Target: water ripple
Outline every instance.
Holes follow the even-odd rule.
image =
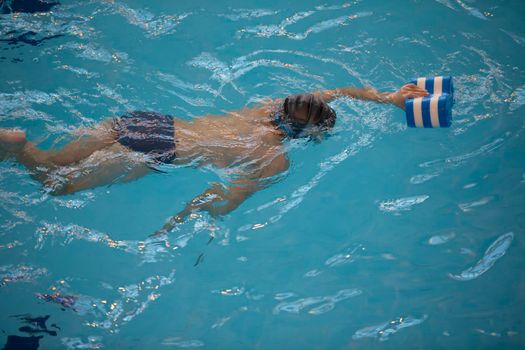
[[[308,28],[303,32],[296,33],[288,31],[287,27],[295,24],[321,11],[338,10],[341,12],[341,10],[350,6],[348,3],[342,6],[318,6],[313,10],[297,12],[292,15],[285,18],[278,24],[260,24],[254,27],[248,27],[238,30],[236,37],[239,39],[249,35],[254,35],[258,37],[270,38],[276,36],[284,36],[293,40],[305,40],[311,33],[315,34],[332,28],[346,25],[352,21],[359,18],[370,16],[374,13],[370,12],[359,12],[354,14],[341,16],[327,20],[321,21]]]
[[[339,67],[344,70],[348,74],[351,79],[355,79],[363,85],[369,84],[367,80],[365,80],[359,72],[352,68],[352,66],[345,62],[331,57],[327,57],[319,55],[312,54],[304,51],[295,50],[275,49],[267,49],[263,50],[257,50],[251,53],[244,56],[239,56],[238,61],[243,61],[254,56],[258,55],[271,53],[283,55],[283,54],[295,56],[309,58],[321,62],[325,63],[329,63]],[[324,81],[322,76],[307,75],[306,71],[301,71],[301,75],[302,74],[310,78],[315,79],[321,82]],[[293,67],[293,65],[288,64],[287,67]]]
[[[157,77],[161,80],[167,82],[174,87],[180,90],[193,92],[192,93],[205,91],[214,96],[218,96],[219,92],[211,87],[211,86],[205,83],[192,83],[184,81],[172,74],[165,73],[161,72],[157,72]],[[207,67],[204,63],[203,67]]]
[[[452,5],[451,0],[434,0],[437,2],[453,10],[457,10],[456,11],[458,10]]]
[[[48,272],[46,268],[40,268],[28,265],[18,264],[20,265],[8,265],[0,266],[0,287],[3,287],[7,285],[12,283],[23,282],[32,282],[42,276],[47,275]]]
[[[74,224],[66,225],[54,224],[43,222],[41,226],[35,231],[36,241],[35,249],[42,249],[45,245],[46,241],[50,239],[55,240],[59,238],[63,238],[62,244],[66,245],[70,243],[74,240],[84,240],[90,242],[107,242],[111,240],[107,234],[93,230]]]
[[[115,288],[108,284],[106,288],[117,292],[120,295],[112,301],[78,293],[69,292],[70,288],[68,281],[62,280],[58,281],[56,285],[50,287],[51,293],[34,293],[37,298],[44,301],[60,305],[62,308],[69,309],[82,316],[87,316],[93,318],[85,323],[88,327],[105,329],[111,332],[118,332],[121,326],[131,321],[137,316],[143,313],[150,304],[155,301],[161,296],[160,289],[165,286],[172,284],[174,281],[175,270],[166,276],[155,275],[135,284],[131,284]]]
[[[420,174],[412,176],[409,181],[412,184],[421,184],[426,182],[430,180],[435,177],[439,176],[439,173],[433,173],[431,174]]]
[[[279,293],[275,294],[274,299],[277,300],[283,300],[288,299],[297,295],[293,292],[281,292],[283,293]]]
[[[62,144],[60,137],[79,125],[96,122],[82,114],[97,116],[138,107],[168,109],[173,106],[191,117],[225,102],[236,106],[286,94],[347,85],[373,85],[383,89],[395,87],[414,72],[453,72],[457,90],[455,123],[440,144],[444,154],[421,164],[418,172],[401,174],[400,182],[425,187],[453,167],[451,179],[441,191],[461,190],[452,206],[444,206],[435,189],[416,192],[410,190],[380,195],[364,217],[380,213],[402,214],[434,205],[456,216],[454,231],[423,231],[412,241],[427,244],[430,262],[439,258],[438,254],[456,252],[466,236],[455,234],[484,214],[495,199],[514,220],[504,221],[515,226],[523,222],[518,207],[498,176],[511,171],[512,190],[522,190],[525,177],[514,142],[509,136],[522,133],[513,122],[525,104],[525,91],[519,54],[508,52],[509,47],[522,51],[525,41],[521,28],[483,10],[504,14],[511,6],[490,6],[469,0],[440,0],[425,9],[469,22],[447,30],[423,28],[428,22],[412,21],[420,30],[411,34],[401,30],[388,33],[383,26],[399,18],[399,12],[366,2],[281,7],[275,10],[264,4],[250,4],[257,8],[232,8],[218,6],[218,14],[195,4],[183,4],[193,12],[172,6],[116,0],[91,0],[63,3],[48,14],[0,16],[1,59],[9,79],[0,93],[0,120],[7,127],[15,124],[33,133],[49,135],[42,147]],[[24,306],[36,301],[9,295],[20,287],[41,291],[48,286],[47,274],[60,275],[60,265],[55,272],[28,264],[29,260],[46,261],[46,256],[55,253],[73,255],[83,251],[104,250],[104,255],[136,267],[116,277],[114,267],[110,283],[66,278],[36,297],[69,311],[66,316],[77,319],[89,326],[117,333],[127,322],[136,322],[130,329],[140,328],[150,321],[149,306],[168,290],[172,294],[166,306],[180,301],[178,288],[165,287],[173,284],[173,273],[144,277],[131,277],[170,264],[189,251],[194,259],[193,244],[202,244],[196,235],[222,236],[215,249],[223,250],[238,270],[236,281],[223,280],[209,296],[221,308],[221,303],[257,304],[254,315],[231,320],[249,308],[241,307],[228,314],[211,312],[204,320],[185,322],[184,307],[172,326],[184,330],[179,333],[158,327],[157,346],[202,347],[213,343],[209,339],[234,333],[245,320],[249,329],[266,304],[280,319],[287,313],[302,316],[329,314],[339,302],[363,293],[360,289],[344,289],[348,279],[326,271],[352,268],[359,255],[360,244],[348,247],[327,240],[326,255],[317,255],[318,267],[290,266],[300,277],[299,284],[327,281],[333,286],[327,291],[314,284],[310,296],[294,292],[274,293],[264,301],[264,295],[245,286],[244,271],[255,265],[268,246],[293,242],[294,237],[274,236],[290,223],[283,218],[292,210],[314,207],[320,193],[338,206],[350,205],[344,191],[334,191],[332,177],[367,162],[353,156],[402,142],[382,137],[406,129],[401,117],[392,122],[389,108],[343,99],[331,103],[338,112],[338,124],[328,140],[320,145],[292,141],[286,145],[297,171],[290,171],[282,183],[259,193],[243,205],[250,217],[234,215],[218,222],[195,217],[176,228],[168,235],[140,240],[116,240],[115,234],[77,225],[97,213],[97,203],[108,199],[81,194],[68,197],[54,197],[37,191],[31,181],[31,194],[25,195],[19,179],[28,179],[28,173],[6,163],[0,169],[0,202],[1,254],[18,264],[0,266],[0,277],[6,302],[15,301]],[[507,232],[490,245],[483,256],[463,247],[458,258],[470,261],[463,272],[448,275],[455,280],[471,280],[486,272],[511,246],[514,234]],[[426,317],[400,317],[355,331],[353,339],[370,338],[384,341],[401,329],[425,322]],[[69,348],[102,348],[101,336],[87,336],[89,328],[79,333],[63,333],[62,346]],[[393,260],[404,267],[403,254],[392,248],[377,250],[378,241],[366,243],[375,254],[370,261]],[[359,220],[351,222],[332,222],[361,236],[373,228]],[[495,331],[484,331],[480,325],[467,328],[470,333],[505,337],[506,325],[494,325]],[[172,64],[161,57],[171,46],[184,47]],[[198,21],[225,22],[226,31],[211,31]],[[214,335],[198,335],[198,340],[188,333],[188,325],[194,330],[212,327]],[[50,79],[31,78],[32,73],[46,67]],[[255,231],[259,234],[241,248],[238,243]],[[407,283],[421,277],[417,269],[409,271]],[[438,299],[439,295],[414,299],[416,304]],[[443,335],[459,335],[461,327],[451,327]],[[323,37],[324,45],[300,45]],[[273,336],[262,330],[261,345]],[[194,274],[185,274],[186,283],[195,282]],[[375,282],[392,282],[383,273]],[[230,230],[239,227],[230,246]],[[144,49],[161,53],[153,59]],[[347,160],[349,168],[333,171]],[[415,207],[430,198],[437,202]],[[356,189],[357,201],[366,191]],[[369,304],[358,305],[366,315]],[[8,64],[15,54],[20,63]],[[185,200],[174,196],[174,206]],[[467,290],[457,300],[469,299]],[[133,35],[116,37],[111,29],[120,35],[127,32]],[[369,318],[378,321],[395,315]],[[483,181],[483,175],[489,173],[491,181]],[[408,52],[415,54],[407,59],[401,57]],[[469,243],[477,247],[477,236]],[[447,309],[447,301],[436,307]],[[466,169],[467,161],[477,168]],[[96,266],[86,269],[91,276]],[[275,259],[266,264],[271,270]]]
[[[373,143],[374,137],[370,134],[366,134],[357,136],[357,141],[347,147],[337,154],[330,157],[319,165],[320,169],[318,173],[307,183],[294,190],[290,196],[283,201],[279,201],[274,203],[280,206],[278,214],[273,216],[268,220],[272,223],[274,223],[278,221],[288,212],[299,205],[310,191],[315,188],[322,178],[328,173],[333,170],[336,166],[344,161],[349,157],[357,154],[361,148],[366,147]]]
[[[475,201],[465,203],[461,203],[457,206],[464,212],[468,212],[472,210],[472,208],[473,208],[485,205],[494,199],[494,197],[492,196],[487,196]]]
[[[483,257],[473,266],[463,271],[459,274],[449,274],[450,277],[456,280],[461,281],[468,281],[477,278],[489,270],[495,263],[499,259],[505,255],[507,250],[510,246],[514,237],[514,233],[510,232],[500,236],[489,246],[485,252]]]
[[[305,69],[295,64],[292,64],[278,60],[270,59],[248,59],[263,51],[257,51],[248,55],[237,57],[231,65],[227,64],[208,52],[204,52],[192,59],[188,64],[194,67],[202,68],[208,70],[212,73],[211,79],[218,81],[221,85],[217,91],[210,91],[217,96],[221,96],[221,91],[225,85],[231,85],[240,95],[245,95],[244,91],[236,85],[235,81],[255,69],[263,67],[275,67],[285,69],[316,80],[323,80],[318,76],[312,75],[306,72]]]
[[[237,21],[247,19],[262,18],[260,17],[272,16],[277,14],[281,11],[276,10],[262,9],[246,9],[232,8],[231,13],[225,14],[219,14],[218,16],[226,18],[233,21]]]
[[[466,4],[466,3],[461,0],[455,0],[458,5],[462,8],[469,14],[475,17],[483,20],[487,20],[487,17],[479,10],[478,9]]]
[[[520,36],[517,34],[500,28],[500,30],[506,34],[516,43],[521,46],[525,46],[525,37]]]
[[[510,110],[513,111],[525,105],[525,85],[522,85],[514,90],[511,94],[510,97]]]
[[[362,294],[362,291],[358,289],[345,289],[338,291],[334,296],[323,296],[302,298],[292,301],[282,302],[275,306],[273,310],[273,314],[278,314],[281,312],[298,313],[305,308],[313,305],[320,304],[321,305],[311,309],[307,312],[310,314],[317,315],[328,312],[335,308],[336,303]]]
[[[325,265],[329,266],[330,267],[334,267],[353,262],[355,259],[356,255],[355,253],[359,250],[360,250],[364,249],[362,245],[361,244],[357,244],[354,248],[348,248],[346,252],[337,254],[331,257],[325,261]]]
[[[147,37],[157,37],[174,33],[177,26],[186,18],[192,14],[190,13],[185,13],[174,15],[164,15],[156,16],[149,12],[143,9],[134,9],[129,7],[124,3],[109,1],[109,13],[117,13],[123,16],[131,24],[139,27],[145,31]]]
[[[453,232],[447,232],[449,233],[445,233],[431,236],[428,240],[427,243],[430,245],[441,245],[446,243],[455,238],[456,234]]]
[[[379,202],[379,207],[380,211],[397,213],[401,211],[407,211],[411,210],[413,206],[422,203],[431,197],[427,195],[417,195],[419,196],[414,196],[401,198],[393,200],[387,200]]]
[[[30,90],[25,91],[19,91],[12,93],[0,93],[0,120],[4,120],[8,119],[11,120],[14,118],[22,118],[28,120],[42,120],[51,122],[52,118],[42,111],[37,111],[30,108],[33,104],[53,105],[52,104],[60,100],[59,94],[55,93],[47,93],[42,91]]]
[[[80,39],[86,39],[92,37],[93,28],[89,26],[93,14],[84,16],[74,13],[73,9],[76,5],[70,6],[61,6],[50,12],[35,15],[22,13],[14,15],[0,16],[0,35],[4,37],[8,35],[23,33],[32,33],[35,38],[51,38],[66,35],[74,36]]]
[[[498,149],[504,144],[505,138],[499,137],[488,143],[481,146],[473,151],[465,153],[455,156],[448,157],[444,159],[439,159],[425,162],[419,164],[419,167],[426,168],[432,168],[439,172],[445,169],[459,166],[466,162],[466,161],[481,155],[489,154]]]
[[[378,338],[379,341],[384,341],[388,340],[391,335],[396,333],[401,329],[409,327],[418,325],[425,321],[428,317],[427,315],[423,315],[423,317],[419,319],[411,316],[403,317],[399,317],[387,322],[377,325],[367,327],[357,330],[351,338],[355,340],[363,338]]]
[[[71,199],[53,198],[52,200],[54,204],[55,202],[58,206],[63,207],[70,209],[79,209],[84,207],[89,203],[94,201],[95,197],[93,193],[91,192],[85,192],[80,194],[80,197],[83,197],[84,199],[79,198]]]
[[[244,294],[245,290],[245,288],[243,287],[239,287],[235,286],[235,287],[221,289],[219,290],[213,290],[212,293],[214,294],[218,294],[224,296],[238,296]]]
[[[87,79],[96,78],[100,77],[100,74],[86,70],[85,68],[77,67],[66,64],[64,64],[60,66],[55,67],[57,68],[55,69],[60,69],[72,72],[78,75],[79,76],[87,78]]]
[[[0,250],[5,249],[12,249],[16,247],[24,245],[25,244],[17,240],[14,240],[14,241],[6,243],[0,244]],[[2,229],[9,229],[13,227],[6,226],[7,225],[2,225]],[[15,226],[17,225],[12,226],[14,227]]]
[[[105,63],[116,62],[116,63],[128,61],[129,55],[124,52],[115,50],[107,49],[99,45],[90,43],[68,42],[68,43],[58,46],[57,50],[60,51],[66,49],[74,52],[77,57],[95,61],[103,62]]]
[[[43,222],[41,226],[35,231],[36,241],[35,249],[43,249],[47,241],[51,240],[51,243],[60,240],[62,245],[67,245],[76,240],[81,240],[94,243],[101,243],[112,249],[117,249],[141,257],[141,263],[151,263],[156,262],[163,257],[170,257],[173,249],[168,241],[163,237],[151,237],[143,241],[137,240],[114,240],[108,234],[84,227],[75,224],[63,225]]]
[[[186,340],[180,337],[168,337],[170,338],[165,338],[161,343],[161,345],[168,346],[173,346],[181,348],[193,348],[202,347],[206,344],[202,341],[196,339]]]
[[[104,347],[102,343],[102,337],[98,336],[88,336],[85,341],[81,338],[77,337],[64,337],[60,339],[62,343],[68,350],[83,349],[100,349]]]

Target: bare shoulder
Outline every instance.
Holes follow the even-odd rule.
[[[248,113],[253,116],[258,116],[260,117],[267,116],[272,113],[273,113],[281,107],[284,99],[265,99],[252,106],[244,108],[245,113]]]

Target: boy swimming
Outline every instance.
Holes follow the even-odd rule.
[[[251,195],[277,180],[278,175],[287,171],[289,164],[283,143],[287,138],[314,137],[330,130],[336,122],[336,113],[327,103],[342,96],[396,105],[404,110],[406,99],[427,96],[429,92],[413,84],[409,84],[392,93],[382,93],[372,88],[357,88],[349,87],[304,94],[291,95],[283,99],[267,101],[255,107],[246,108],[219,116],[208,115],[188,121],[154,112],[135,111],[121,117],[109,119],[89,129],[80,129],[73,133],[78,137],[60,149],[41,150],[34,143],[27,140],[24,131],[0,129],[0,157],[15,159],[29,170],[32,177],[39,181],[54,195],[64,195],[108,184],[132,181],[157,170],[157,166],[164,163],[180,166],[212,166],[226,170],[229,176],[228,183],[216,183],[187,204],[181,212],[169,220],[161,231],[169,230],[175,224],[184,220],[190,214],[197,211],[207,211],[213,216],[225,215],[236,208]]]

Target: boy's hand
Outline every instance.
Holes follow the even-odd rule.
[[[390,94],[390,98],[392,103],[405,111],[405,100],[408,98],[413,98],[424,97],[429,95],[428,91],[422,88],[421,88],[414,84],[407,84],[402,87],[396,92]]]

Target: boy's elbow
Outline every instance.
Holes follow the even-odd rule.
[[[59,196],[63,196],[75,193],[77,190],[75,187],[70,184],[62,184],[64,185],[55,186],[51,188],[48,192],[50,195],[58,197]]]

